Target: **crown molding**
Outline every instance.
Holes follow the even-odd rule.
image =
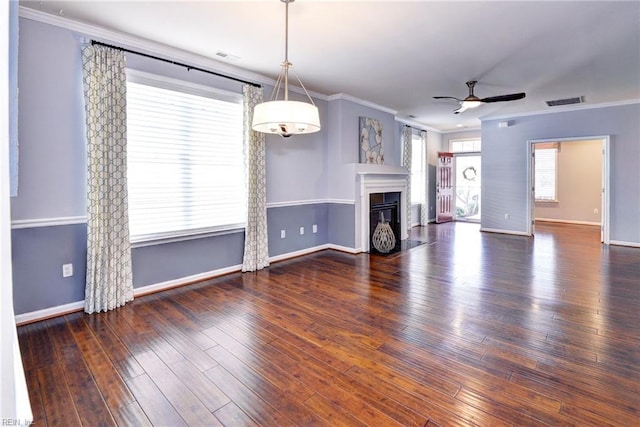
[[[154,55],[200,67],[241,79],[274,86],[275,80],[220,61],[183,50],[136,36],[81,22],[20,6],[19,11],[20,17],[62,28],[75,32],[84,37],[138,51]],[[297,87],[290,87],[293,91],[298,92]],[[304,94],[304,90],[300,89],[300,93]]]
[[[18,15],[23,18],[66,29],[75,32],[84,37],[140,52],[162,57],[177,62],[181,62],[240,79],[271,86],[275,86],[275,80],[260,74],[249,71],[237,66],[232,65],[207,57],[146,39],[94,25],[20,6]],[[327,95],[312,91],[307,91],[313,98],[328,101]],[[289,90],[302,95],[306,95],[304,89],[294,85],[289,85]]]
[[[462,128],[459,128],[445,131],[441,131],[442,135],[459,133],[472,132],[477,132],[482,130],[482,128],[480,127],[475,127],[471,128],[466,127]]]
[[[540,110],[522,113],[515,113],[506,115],[494,116],[487,116],[479,118],[482,121],[499,120],[523,117],[568,112],[593,109],[606,108],[630,105],[640,104],[640,99],[631,99],[629,100],[612,102],[593,104],[576,104],[575,106],[549,107],[547,108],[553,108],[553,110]]]
[[[398,122],[420,130],[428,131],[429,132],[433,132],[441,134],[444,133],[443,131],[424,124],[411,119],[396,116],[395,119]]]
[[[391,114],[395,116],[398,112],[389,108],[376,104],[372,102],[361,99],[344,93],[339,93],[328,96],[327,101],[344,100],[358,104],[364,106],[376,109],[383,112]]]

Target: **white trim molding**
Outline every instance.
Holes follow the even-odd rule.
[[[440,130],[414,120],[407,118],[401,117],[395,116],[395,121],[409,126],[415,128],[419,130],[423,130],[428,132],[432,132],[441,134],[444,133]]]
[[[297,206],[317,204],[334,203],[331,199],[309,199],[307,200],[281,201],[282,202],[271,202],[267,203],[267,208],[291,207]],[[355,203],[352,200],[351,203]]]
[[[87,220],[87,216],[70,216],[68,217],[38,218],[13,220],[11,223],[11,229],[20,229],[67,225],[82,224],[86,224]],[[290,207],[317,204],[339,204],[354,205],[356,200],[346,199],[311,199],[307,200],[302,200],[267,203],[267,208]],[[242,231],[235,228],[219,232],[214,232],[204,237],[211,235],[228,234]],[[134,247],[153,245],[159,243],[154,241],[148,244],[134,242]],[[196,237],[177,238],[175,241],[184,240],[203,237],[203,234]],[[170,241],[163,241],[160,243],[166,243]]]
[[[87,216],[72,216],[68,217],[43,218],[35,219],[31,219],[15,220],[11,222],[11,229],[18,229],[33,228],[55,226],[69,225],[80,224],[86,224],[87,220]]]
[[[600,226],[601,226],[601,222],[586,221],[570,220],[561,219],[541,218],[535,218],[535,221],[556,223],[563,223],[579,225]]]
[[[271,85],[275,84],[274,80],[259,74],[251,72],[229,64],[172,47],[157,42],[126,34],[102,27],[43,12],[20,5],[19,12],[20,17],[67,29],[81,35],[102,41],[117,44],[133,50],[139,50],[144,53],[158,54],[179,62],[183,62],[231,75],[238,78]]]
[[[313,253],[325,250],[334,250],[351,254],[356,254],[362,252],[362,251],[352,248],[339,245],[331,244],[324,244],[321,245],[283,254],[275,256],[269,258],[270,262],[274,263],[277,262]]]
[[[507,119],[515,119],[520,117],[524,117],[558,113],[592,109],[615,107],[629,105],[640,104],[640,99],[631,99],[622,101],[590,104],[577,104],[555,107],[547,107],[550,109],[533,111],[524,113],[517,113],[505,115],[485,116],[480,117],[480,121],[489,121]],[[586,140],[591,138],[582,138]]]
[[[640,248],[640,243],[636,242],[630,242],[614,240],[610,240],[610,244],[613,245],[631,247],[636,248]]]
[[[347,101],[364,106],[376,109],[382,112],[384,112],[395,116],[398,112],[389,108],[376,104],[372,102],[361,99],[344,93],[339,93],[328,96],[327,99],[328,101],[343,100]]]
[[[186,285],[207,280],[224,275],[241,271],[241,264],[231,266],[219,269],[188,276],[168,281],[142,286],[134,289],[134,296],[137,297]]]
[[[80,301],[57,306],[22,314],[16,315],[15,319],[17,326],[59,316],[70,313],[80,311],[84,308],[84,301]]]
[[[521,236],[530,237],[532,236],[526,232],[517,231],[511,230],[498,229],[488,228],[480,228],[481,233],[482,232],[487,232],[501,234],[505,234]]]

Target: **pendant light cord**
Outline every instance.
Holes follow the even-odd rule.
[[[289,11],[289,3],[294,0],[283,0],[285,3],[285,60],[283,64],[284,70],[285,87],[284,96],[284,100],[288,102],[288,73],[290,65],[291,65],[288,60],[288,24],[289,20],[288,18],[289,14],[288,9]]]

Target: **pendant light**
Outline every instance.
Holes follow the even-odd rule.
[[[288,5],[296,0],[281,0],[285,5],[285,57],[280,74],[277,79],[270,101],[255,105],[252,126],[253,131],[272,134],[278,134],[286,138],[296,134],[314,133],[320,130],[319,112],[309,94],[292,67],[292,63],[288,59]],[[289,71],[293,71],[295,77],[307,96],[309,103],[289,100],[288,87]],[[283,90],[283,99],[278,100],[281,90]]]

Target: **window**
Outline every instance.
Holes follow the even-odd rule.
[[[450,140],[450,151],[454,153],[471,152],[481,152],[481,139],[463,139],[461,140]]]
[[[420,204],[424,203],[424,187],[425,183],[424,168],[424,150],[425,148],[423,138],[417,134],[412,134],[411,171],[411,204]]]
[[[545,202],[557,202],[557,161],[558,147],[554,148],[535,148],[535,200]]]
[[[131,71],[128,75],[127,88],[128,180],[130,231],[132,242],[170,238],[244,227],[246,204],[243,161],[243,111],[241,95],[217,91],[209,88]]]

